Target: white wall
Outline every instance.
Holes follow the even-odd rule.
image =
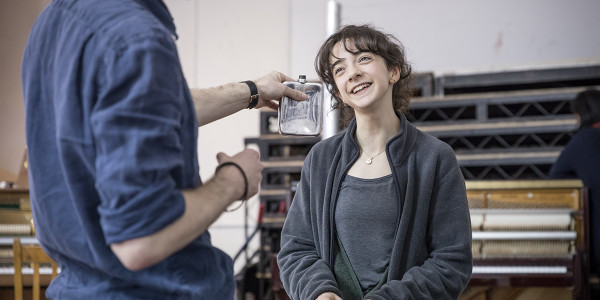
[[[338,0],[341,5],[342,24],[357,24],[368,23],[399,38],[406,47],[408,57],[417,72],[432,71],[436,73],[450,73],[535,68],[564,65],[600,63],[600,0],[514,0],[492,1],[468,0]],[[234,0],[212,1],[186,0],[167,0],[180,34],[178,45],[185,73],[190,87],[205,87],[254,78],[274,69],[295,77],[299,74],[307,74],[310,80],[316,78],[313,66],[314,55],[326,37],[326,0],[260,0],[252,1]],[[244,111],[200,129],[199,150],[202,177],[206,180],[210,178],[216,165],[215,154],[221,150],[231,155],[242,150],[244,138],[259,136],[259,111]],[[211,228],[213,243],[231,255],[235,254],[243,242],[243,215],[241,211],[234,213],[226,213]],[[249,206],[252,213],[251,222],[256,220],[257,202],[255,198]],[[236,272],[242,266],[237,263]]]
[[[595,63],[600,62],[600,0],[514,0],[492,1],[468,0],[337,0],[341,4],[342,24],[371,24],[384,31],[395,35],[406,47],[408,59],[417,71],[432,71],[436,73],[449,73],[548,67],[552,66]],[[312,67],[315,53],[325,38],[326,0],[291,0],[292,58],[292,72],[310,70],[315,74]]]

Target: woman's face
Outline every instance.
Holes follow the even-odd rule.
[[[332,49],[332,55],[330,59],[331,70],[337,87],[339,92],[339,97],[345,103],[351,106],[356,111],[368,110],[387,101],[392,105],[392,92],[393,84],[398,80],[400,73],[398,67],[388,70],[384,59],[380,56],[370,52],[363,52],[355,55],[346,50],[342,42],[338,42]],[[352,41],[347,41],[347,46],[352,53],[357,51]]]

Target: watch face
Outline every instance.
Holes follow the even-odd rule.
[[[255,95],[251,95],[250,100],[249,106],[248,107],[249,109],[253,108],[257,105],[259,97],[259,95],[257,94],[253,94]]]
[[[250,90],[250,97],[249,104],[247,108],[249,109],[253,108],[257,105],[259,97],[258,92],[258,90],[254,82],[252,81],[244,81],[248,86]]]

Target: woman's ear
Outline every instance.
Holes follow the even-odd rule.
[[[400,67],[396,66],[390,69],[389,72],[390,83],[393,84],[394,84],[399,80],[401,71]]]

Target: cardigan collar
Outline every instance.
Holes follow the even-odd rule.
[[[417,132],[416,127],[408,121],[404,115],[397,111],[395,112],[400,121],[402,130],[396,135],[389,140],[386,144],[386,152],[395,154],[393,155],[388,155],[389,158],[394,165],[401,165],[407,157],[415,143]],[[354,162],[360,155],[360,149],[354,137],[356,130],[356,119],[354,118],[349,125],[342,140],[342,147],[347,148],[347,151],[342,151],[341,161],[348,164]]]

